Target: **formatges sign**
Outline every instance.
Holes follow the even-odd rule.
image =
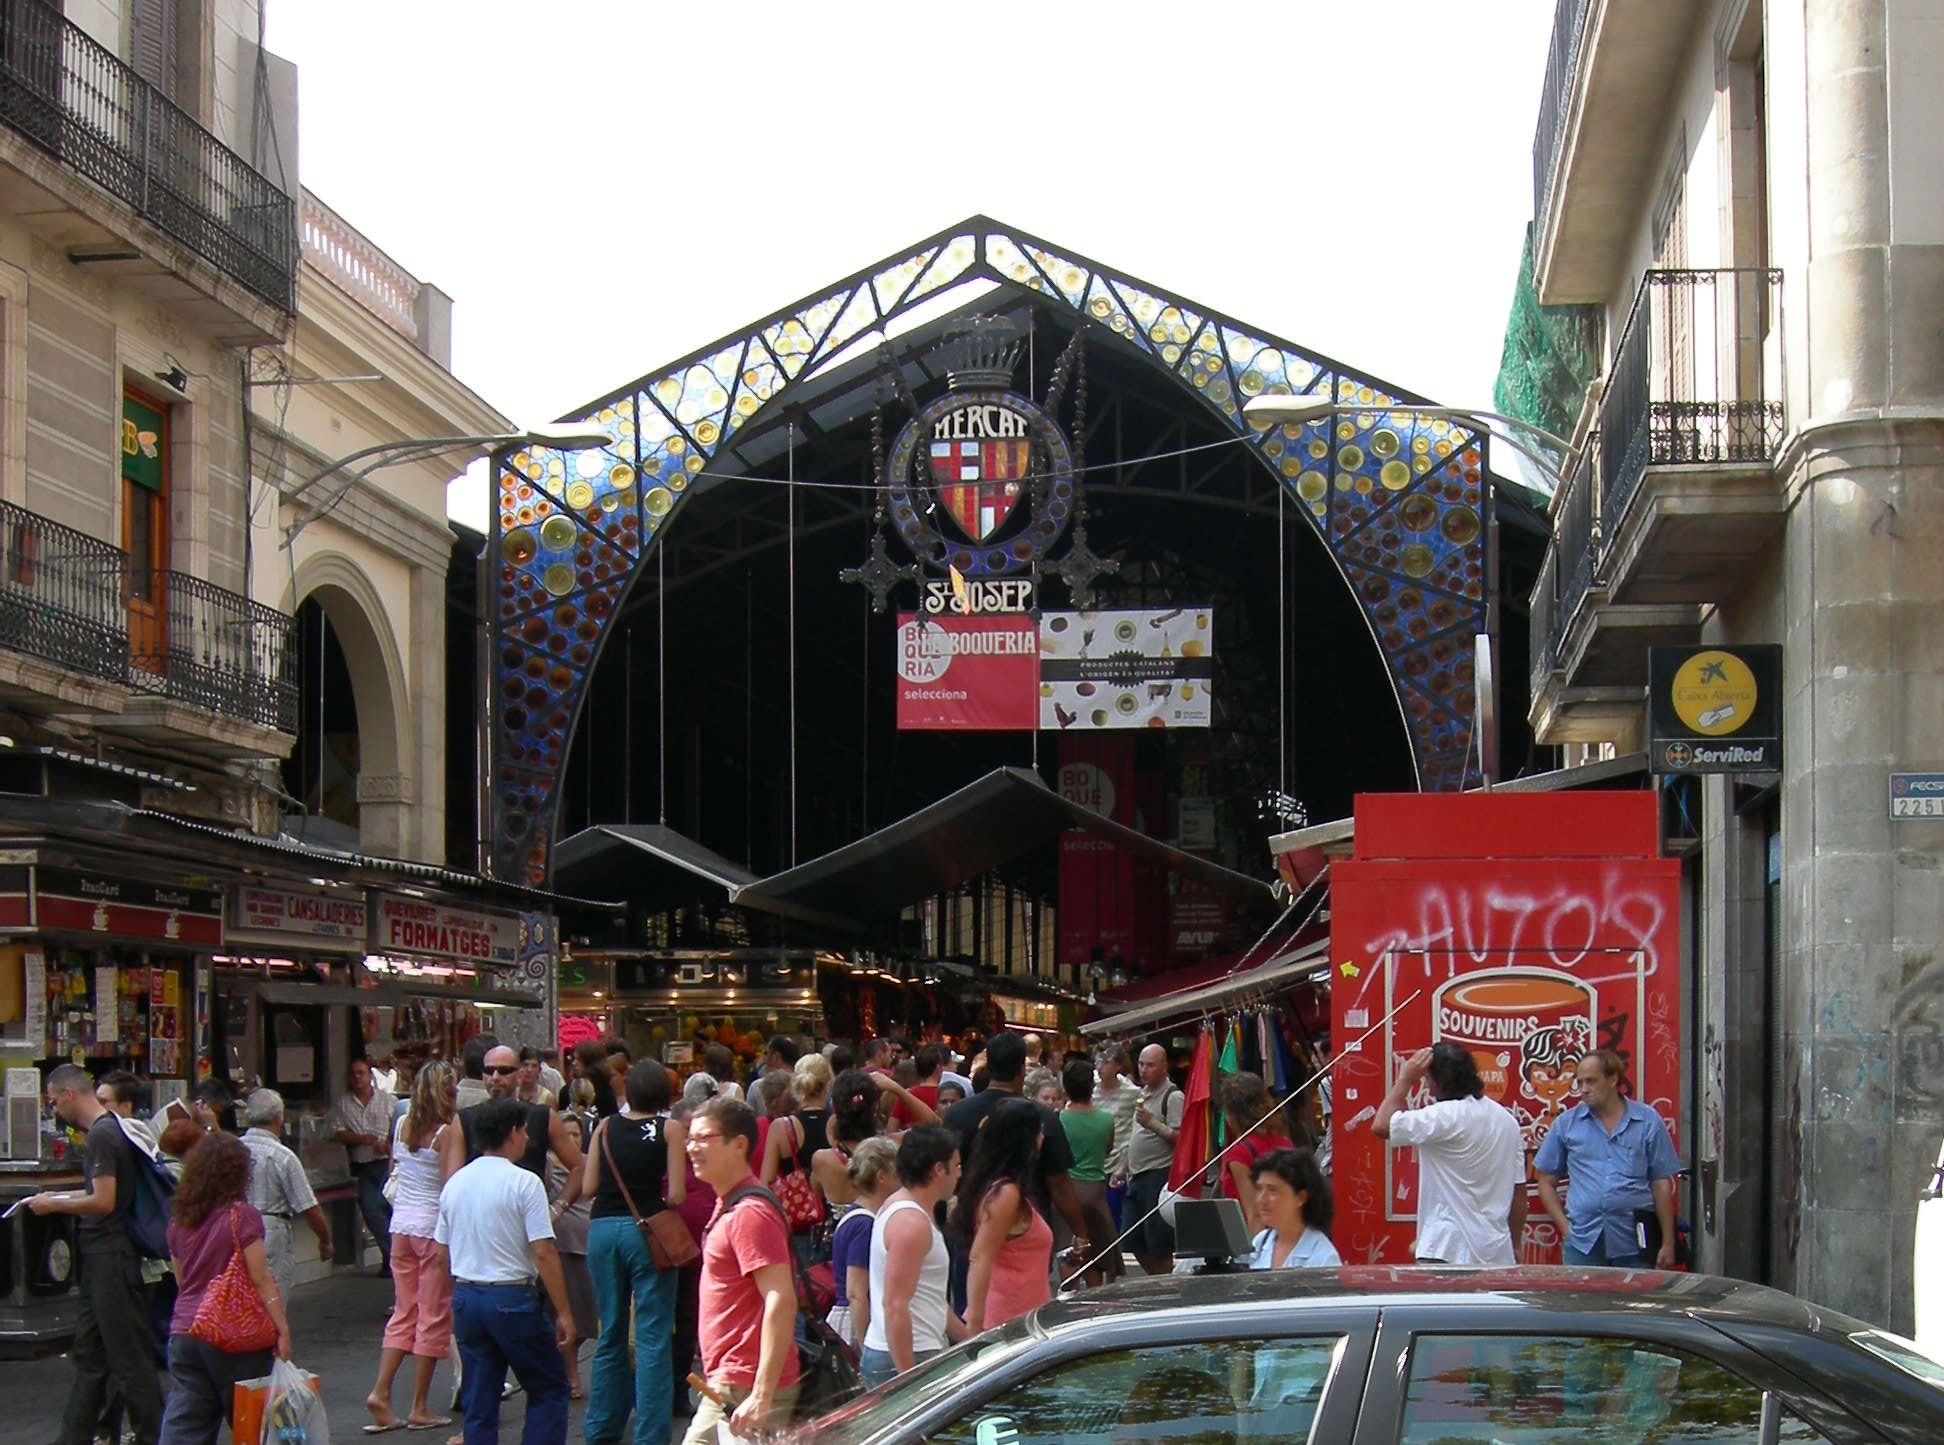
[[[1775,645],[1739,645],[1730,647],[1651,648],[1649,660],[1649,764],[1655,774],[1773,772],[1781,770],[1781,709],[1782,649]]]
[[[423,957],[474,965],[512,966],[518,963],[523,921],[516,915],[466,908],[396,894],[376,893],[371,920],[369,946],[372,953]]]
[[[284,946],[301,945],[313,950],[363,955],[368,931],[368,910],[363,893],[334,894],[318,891],[237,884],[229,894],[227,939],[232,943]]]

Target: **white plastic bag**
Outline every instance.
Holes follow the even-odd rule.
[[[265,1402],[261,1445],[329,1445],[329,1432],[322,1400],[311,1384],[312,1376],[288,1361],[279,1359],[273,1363]]]

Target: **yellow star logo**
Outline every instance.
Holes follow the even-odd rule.
[[[1352,962],[1346,960],[1340,964],[1340,972],[1345,979],[1352,979],[1358,977],[1360,973],[1359,967]]]

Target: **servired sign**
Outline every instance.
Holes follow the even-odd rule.
[[[896,643],[896,664],[898,681],[897,724],[900,730],[1031,731],[1036,726],[1038,706],[1038,634],[1031,616],[1020,614],[923,617],[908,613],[899,615]]]

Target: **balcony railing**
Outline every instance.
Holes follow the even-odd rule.
[[[1717,466],[1773,462],[1785,434],[1780,326],[1780,270],[1745,268],[1725,270],[1659,270],[1646,273],[1615,355],[1601,404],[1603,519],[1610,539],[1649,466]]]
[[[418,343],[417,305],[422,283],[337,213],[306,189],[299,214],[302,254],[374,314],[408,340]]]
[[[1540,228],[1544,227],[1558,154],[1562,144],[1591,0],[1557,0],[1555,15],[1533,147],[1534,215]]]
[[[0,648],[22,652],[81,674],[120,683],[127,679],[130,649],[123,594],[127,558],[120,549],[10,503],[0,502]]]
[[[1557,525],[1556,542],[1559,607],[1555,617],[1557,628],[1565,628],[1594,579],[1598,552],[1599,480],[1597,459],[1600,452],[1600,434],[1592,433],[1586,441],[1556,509]]]
[[[187,574],[156,571],[145,578],[155,617],[137,619],[131,628],[131,684],[140,689],[244,721],[294,734],[297,728],[299,658],[293,617]]]
[[[1529,634],[1529,651],[1531,682],[1530,696],[1537,698],[1544,689],[1546,679],[1556,666],[1557,652],[1556,618],[1559,596],[1558,551],[1548,547],[1530,601]]]
[[[100,186],[263,300],[286,312],[294,310],[295,232],[292,199],[112,53],[41,0],[0,0],[0,121],[85,178]]]

